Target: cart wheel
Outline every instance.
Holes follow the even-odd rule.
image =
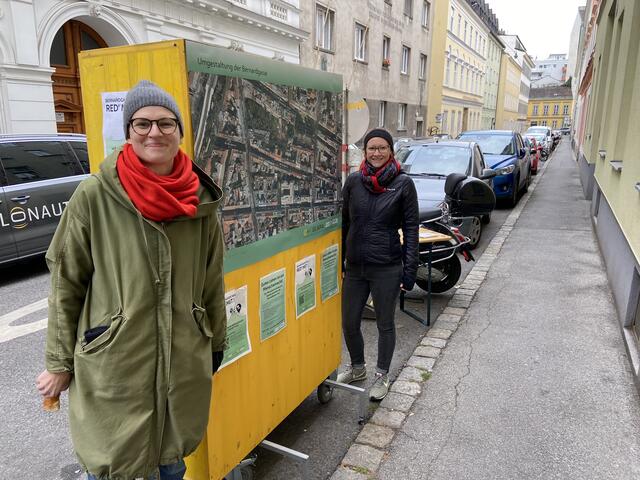
[[[333,388],[323,383],[318,386],[317,391],[317,395],[318,399],[321,404],[326,404],[331,400],[333,392]],[[337,381],[337,370],[334,370],[327,378],[330,380]]]
[[[318,386],[317,391],[317,395],[318,399],[321,404],[325,404],[329,402],[332,398],[333,388],[327,385],[323,384],[322,384]]]

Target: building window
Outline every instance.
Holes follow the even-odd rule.
[[[470,47],[471,45],[473,40],[474,32],[473,26],[470,26],[469,43]]]
[[[552,124],[552,128],[555,129],[557,128],[557,120],[553,120]]]
[[[563,115],[568,115],[569,113],[569,105],[564,105],[563,110]]]
[[[409,75],[410,55],[410,48],[406,46],[402,45],[402,57],[401,74]]]
[[[442,131],[443,133],[447,133],[448,131],[448,113],[449,113],[446,109],[443,113],[442,120]]]
[[[452,6],[451,9],[451,14],[449,26],[449,30],[453,33],[454,20],[455,16],[455,10]]]
[[[413,0],[405,0],[404,3],[404,15],[409,16],[407,17],[413,18],[412,11],[413,4]]]
[[[543,110],[543,115],[548,115],[549,111],[549,105],[544,105]]]
[[[535,116],[539,115],[538,114],[538,105],[534,105],[533,108],[533,113],[531,113]]]
[[[458,132],[462,132],[462,128],[463,112],[461,111],[459,112],[458,113]]]
[[[450,85],[450,81],[451,59],[449,58],[447,58],[446,63],[445,79],[445,83],[448,87]]]
[[[362,62],[366,61],[366,49],[368,28],[356,22],[355,29],[355,33],[354,56],[355,60],[362,61]]]
[[[464,35],[463,39],[464,43],[467,43],[467,32],[468,24],[466,20],[465,19],[464,26]]]
[[[458,14],[458,19],[457,32],[457,36],[460,37],[461,33],[462,18],[461,14]]]
[[[420,54],[419,71],[419,79],[424,80],[426,77],[427,57],[426,55],[422,54]]]
[[[559,106],[560,105],[556,104],[555,103],[553,113],[554,115],[558,115],[559,111]]]
[[[423,5],[421,17],[421,25],[425,27],[428,27],[429,15],[430,6],[429,2],[425,1],[423,1]]]
[[[541,126],[547,126],[547,122],[546,120],[542,120],[541,122]]]
[[[406,129],[406,122],[407,104],[401,103],[399,104],[398,115],[398,130],[402,130]]]
[[[459,85],[458,80],[458,65],[456,61],[454,59],[454,72],[453,77],[454,75],[453,82],[453,86],[457,88],[458,88]]]
[[[379,113],[378,123],[378,127],[384,127],[385,125],[386,110],[387,102],[385,101],[381,101],[379,105],[379,110],[378,115]]]
[[[382,52],[382,64],[383,66],[388,68],[390,65],[390,37],[384,36],[383,35]]]
[[[316,47],[328,50],[332,50],[333,43],[332,39],[333,35],[335,20],[335,12],[320,5],[316,5]]]

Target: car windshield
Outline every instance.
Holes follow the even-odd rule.
[[[540,142],[546,139],[544,134],[528,134],[527,137],[532,138],[533,138],[537,141]]]
[[[460,140],[477,142],[484,154],[507,155],[514,155],[515,153],[511,136],[509,135],[470,134],[462,134],[459,138]]]
[[[526,133],[539,133],[546,134],[547,132],[547,127],[530,127],[527,131]]]
[[[397,159],[402,165],[405,172],[412,174],[427,174],[447,176],[451,173],[461,173],[468,174],[470,163],[470,152],[468,148],[448,145],[433,144],[426,146],[418,146],[405,148],[399,151],[397,155]]]

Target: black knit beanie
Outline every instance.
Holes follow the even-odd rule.
[[[369,140],[376,137],[384,139],[388,144],[393,153],[393,139],[390,133],[384,129],[378,128],[377,129],[373,129],[366,134],[364,138],[364,148],[366,149],[367,144]]]

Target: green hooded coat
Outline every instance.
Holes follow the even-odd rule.
[[[123,480],[149,476],[161,465],[175,463],[194,451],[204,435],[208,421],[212,376],[212,352],[223,351],[226,329],[223,272],[223,240],[217,210],[223,192],[207,175],[194,165],[200,180],[199,203],[196,217],[181,217],[160,224],[143,218],[122,187],[116,172],[117,150],[103,162],[99,172],[81,183],[66,208],[46,256],[51,275],[51,288],[45,365],[50,372],[73,372],[69,393],[69,416],[73,444],[81,464],[96,477]],[[108,326],[107,330],[88,345],[84,341],[84,331],[98,326]]]

